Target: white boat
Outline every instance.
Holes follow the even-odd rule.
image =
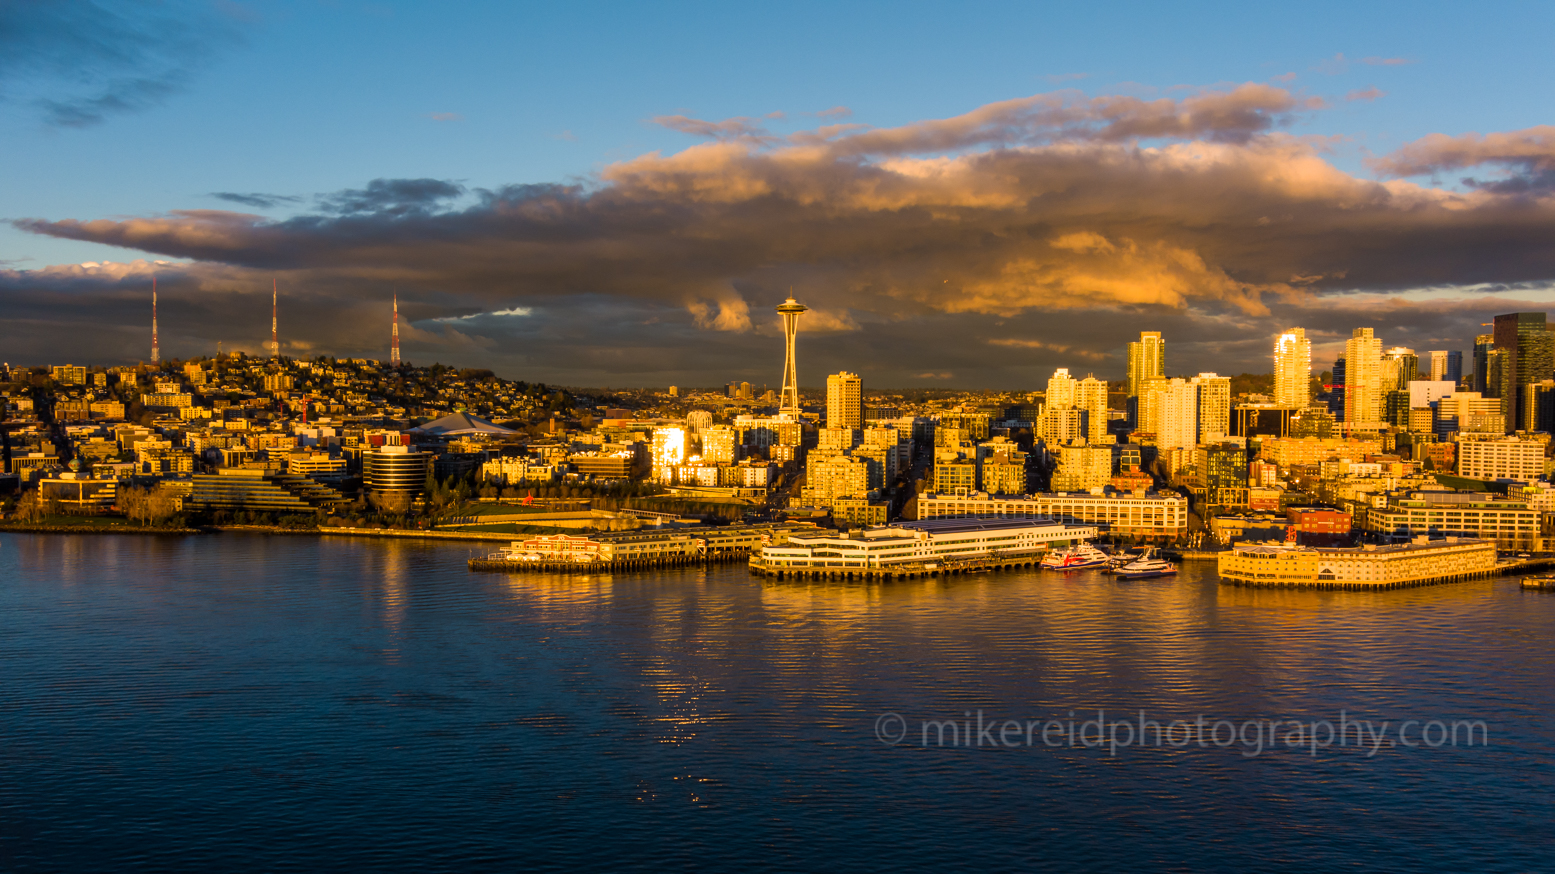
[[[1109,556],[1087,543],[1082,542],[1073,546],[1052,551],[1042,559],[1039,565],[1042,569],[1066,571],[1108,567]]]
[[[1151,546],[1137,546],[1109,556],[1110,572],[1114,572],[1121,567],[1141,559],[1155,557],[1156,549]]]
[[[1117,568],[1113,573],[1121,580],[1144,579],[1173,575],[1177,574],[1177,567],[1170,562],[1154,556],[1146,556]]]

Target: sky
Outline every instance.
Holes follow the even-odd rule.
[[[1255,4],[735,4],[235,2],[0,2],[0,361],[126,365],[149,355],[151,276],[157,276],[163,357],[264,350],[272,280],[280,289],[280,338],[285,354],[387,358],[392,296],[398,294],[405,359],[493,369],[502,376],[593,388],[780,382],[783,339],[773,307],[790,293],[807,305],[797,351],[802,385],[851,369],[871,387],[1039,388],[1056,367],[1122,379],[1127,342],[1145,329],[1165,333],[1169,373],[1268,371],[1274,334],[1301,325],[1314,340],[1314,370],[1326,369],[1355,327],[1371,327],[1389,346],[1466,350],[1494,313],[1548,309],[1555,283],[1555,68],[1546,62],[1555,6],[1544,4]]]

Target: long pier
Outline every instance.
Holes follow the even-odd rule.
[[[928,563],[906,563],[877,567],[825,567],[803,568],[768,566],[759,561],[752,561],[750,567],[752,574],[778,579],[889,580],[978,573],[988,571],[1038,567],[1041,558],[1040,554],[1015,557],[1000,557]]]
[[[563,573],[568,574],[589,574],[620,571],[634,571],[678,567],[702,566],[726,563],[746,559],[748,554],[743,551],[731,551],[704,555],[667,557],[650,559],[582,562],[558,560],[542,560],[534,561],[475,558],[467,560],[470,571],[501,572],[505,573],[524,572]]]

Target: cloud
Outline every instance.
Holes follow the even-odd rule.
[[[655,116],[652,123],[677,131],[699,137],[718,139],[749,137],[764,137],[768,135],[767,130],[756,120],[745,116],[731,118],[715,122],[696,119],[683,115]]]
[[[1413,60],[1402,58],[1387,58],[1375,56],[1370,56],[1362,59],[1362,63],[1373,66],[1400,66],[1415,63]]]
[[[449,316],[433,318],[433,322],[449,322],[466,321],[489,317],[526,317],[532,315],[534,311],[532,307],[515,306],[504,309],[487,312],[481,312],[458,316]]]
[[[912,375],[916,379],[941,380],[953,379],[955,374],[951,372],[923,372]]]
[[[1026,338],[999,338],[987,341],[990,345],[1035,350],[1043,350],[1058,356],[1094,361],[1106,361],[1109,357],[1103,353],[1062,344]]]
[[[1089,77],[1092,74],[1086,73],[1066,73],[1064,74],[1051,74],[1044,76],[1045,81],[1055,84],[1059,84],[1069,81],[1081,80]]]
[[[373,179],[365,189],[348,189],[318,197],[320,208],[325,212],[345,214],[372,213],[381,216],[424,212],[437,206],[440,202],[462,196],[467,191],[464,187],[450,181],[423,178],[419,179]]]
[[[441,112],[437,113],[432,113],[427,116],[434,121],[461,121],[465,119],[462,114],[451,112]]]
[[[271,209],[284,204],[302,203],[303,197],[257,193],[211,192],[209,196],[230,202],[261,209]]]
[[[33,105],[47,126],[76,129],[101,123],[113,115],[131,113],[157,106],[186,86],[214,55],[239,43],[248,24],[243,17],[211,5],[177,1],[154,4],[99,1],[95,2],[7,3],[0,26],[0,85],[12,101]]]
[[[1288,72],[1283,74],[1272,77],[1272,81],[1275,81],[1283,83],[1288,83],[1297,79],[1298,75],[1294,72]]]
[[[826,110],[824,110],[814,113],[817,117],[825,119],[842,119],[850,117],[854,113],[848,107],[839,105]]]
[[[1374,86],[1369,86],[1364,89],[1352,90],[1345,95],[1345,100],[1350,101],[1373,101],[1387,94]]]
[[[1331,326],[1384,311],[1346,296],[1358,290],[1398,297],[1412,289],[1538,283],[1555,278],[1555,201],[1484,186],[1462,191],[1356,177],[1328,163],[1320,143],[1279,132],[1282,117],[1313,108],[1310,99],[1275,87],[1243,85],[1156,100],[1057,93],[992,104],[962,115],[890,128],[831,125],[778,138],[724,137],[610,164],[584,183],[475,189],[437,179],[379,180],[321,198],[319,209],[282,219],[216,209],[127,218],[25,219],[13,223],[25,231],[134,249],[190,263],[162,268],[188,337],[251,333],[271,276],[280,277],[293,334],[322,348],[362,355],[386,343],[386,289],[398,285],[422,325],[457,326],[465,340],[432,330],[428,338],[515,373],[564,382],[710,384],[738,373],[756,384],[770,367],[779,330],[773,308],[792,288],[811,309],[800,321],[803,373],[866,369],[877,386],[931,371],[991,384],[1036,378],[1032,368],[1080,360],[1120,375],[1122,349],[1140,329],[1174,330],[1173,360],[1204,369],[1267,368],[1266,336],[1293,323]],[[26,338],[140,354],[140,342],[120,343],[122,326],[139,324],[140,275],[74,267],[0,271],[0,315],[29,325]],[[1464,167],[1489,162],[1529,172],[1545,166],[1544,132],[1532,130],[1440,143],[1429,138],[1385,158],[1394,169]],[[1445,321],[1419,307],[1405,311],[1440,337]],[[525,318],[472,318],[513,309],[530,310]],[[1464,317],[1471,333],[1488,312]]]
[[[1461,180],[1470,187],[1501,194],[1518,194],[1555,191],[1555,126],[1543,125],[1516,131],[1491,133],[1487,135],[1473,133],[1452,137],[1437,132],[1405,145],[1389,155],[1369,161],[1370,167],[1389,178],[1440,174],[1447,171],[1489,165],[1500,169],[1507,174],[1506,178],[1483,180],[1470,177]]]

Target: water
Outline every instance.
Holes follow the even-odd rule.
[[[463,560],[484,547],[241,535],[176,538],[0,535],[0,867],[7,871],[605,870],[675,868],[905,871],[938,868],[1130,870],[1333,869],[1548,870],[1555,598],[1501,579],[1387,593],[1271,592],[1218,587],[1200,565],[1175,580],[1123,583],[1095,574],[1004,573],[877,584],[764,582],[737,566],[581,577],[468,573]],[[1489,746],[1295,749],[1214,746],[1101,748],[1043,746],[922,746],[922,719],[1093,719],[1097,708],[1134,719],[1259,719],[1484,720]],[[911,730],[896,746],[876,739],[877,718],[898,713]]]

